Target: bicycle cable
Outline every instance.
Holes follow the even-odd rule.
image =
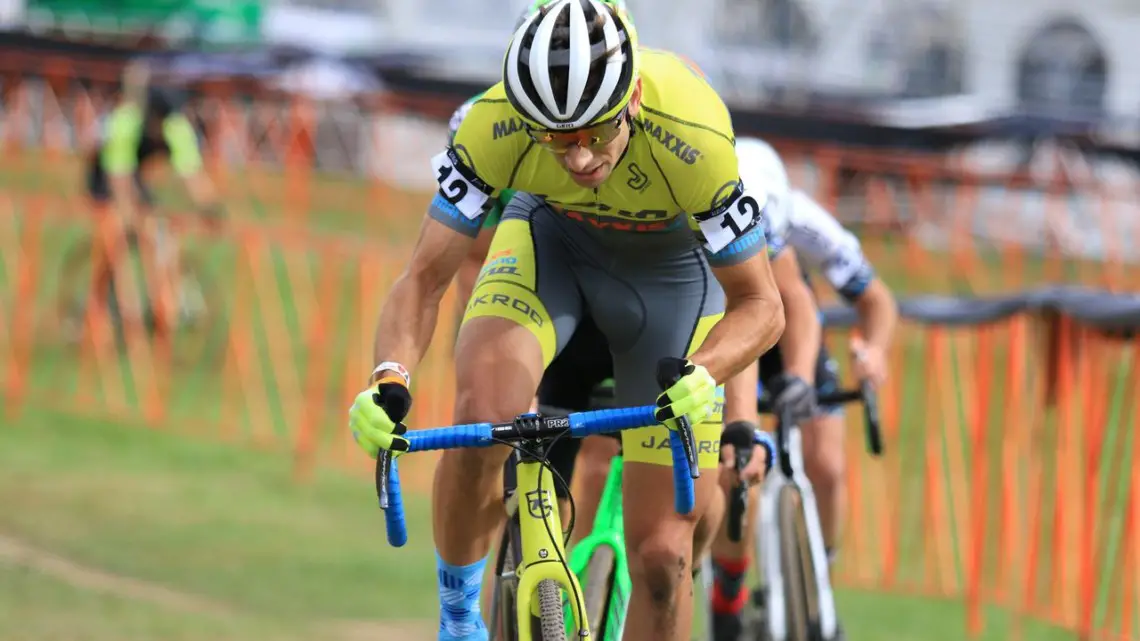
[[[532,452],[516,442],[513,442],[492,438],[492,442],[510,447],[515,452],[528,454],[535,457],[540,465],[552,473],[556,482],[561,484],[565,488],[570,511],[570,517],[567,530],[563,533],[563,546],[568,545],[573,526],[576,521],[576,505],[573,497],[569,489],[569,485],[564,478],[553,466],[548,457],[550,447],[543,453]],[[541,469],[538,480],[541,484]],[[555,540],[551,535],[551,541]]]
[[[563,546],[568,544],[576,516],[576,508],[570,488],[558,471],[553,468],[549,461],[549,454],[558,441],[569,433],[569,428],[552,438],[542,457],[543,464],[539,471],[539,486],[541,487],[542,472],[548,469],[565,487],[570,510],[570,517],[567,532],[563,533],[565,540],[562,546],[554,546],[558,559],[568,576],[572,574],[571,569],[562,552]],[[583,600],[578,597],[580,590],[574,595],[575,605],[578,615],[577,621],[585,621],[586,617]],[[554,533],[551,531],[549,521],[544,520],[544,526],[551,541],[555,542]]]
[[[509,446],[516,452],[526,454],[535,457],[540,465],[537,490],[541,490],[543,472],[549,471],[556,482],[561,483],[565,488],[570,511],[569,527],[566,532],[559,533],[563,535],[563,545],[558,545],[556,535],[552,530],[548,519],[542,519],[547,534],[557,556],[557,560],[564,570],[567,576],[571,575],[572,571],[562,551],[563,547],[568,544],[576,516],[576,506],[569,485],[558,471],[554,468],[549,459],[549,454],[553,447],[558,441],[569,433],[568,428],[550,439],[550,444],[541,452],[531,452],[520,444],[493,438],[491,441]],[[575,594],[575,608],[579,616],[577,620],[581,621],[585,619],[584,603]],[[556,497],[551,509],[558,509]]]

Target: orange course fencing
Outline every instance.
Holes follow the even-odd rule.
[[[95,213],[83,193],[84,157],[110,99],[57,68],[63,83],[22,76],[6,85],[0,180],[0,376],[6,422],[16,425],[21,412],[68,412],[275,450],[292,458],[299,483],[318,465],[368,470],[344,429],[345,410],[369,371],[375,319],[384,295],[407,257],[431,189],[415,183],[415,173],[427,174],[426,156],[443,143],[443,130],[415,114],[447,114],[449,106],[381,96],[362,105],[324,104],[267,96],[249,99],[209,93],[194,106],[204,111],[206,154],[231,216],[220,229],[200,224],[174,191],[159,188],[180,251],[177,270],[158,271],[151,220],[140,244],[141,275],[117,267],[127,261],[113,217]],[[887,452],[881,460],[863,456],[857,438],[849,439],[851,512],[837,580],[845,586],[962,599],[973,635],[987,629],[987,605],[1073,631],[1086,640],[1140,638],[1140,471],[1140,442],[1134,437],[1140,410],[1140,340],[1109,336],[1062,314],[1021,311],[968,326],[906,319],[892,354],[892,377],[881,393]],[[1012,292],[1049,282],[1082,283],[1120,292],[1137,283],[1135,230],[1119,214],[1133,194],[1124,188],[1079,181],[1032,183],[1026,177],[983,174],[962,157],[910,157],[782,144],[795,182],[853,224],[883,279],[900,294]],[[443,302],[433,348],[416,371],[412,425],[448,425],[455,392],[450,353],[459,303],[450,291]],[[1079,233],[1099,232],[1106,242],[1091,248],[1070,246],[1071,219],[1077,207],[1086,208]],[[408,485],[425,488],[433,460],[421,455],[404,466]],[[334,154],[337,126],[355,131],[353,153]],[[844,363],[845,330],[836,329],[828,342]],[[113,293],[99,265],[114,257]],[[1029,224],[1041,224],[1039,238],[1021,236]]]

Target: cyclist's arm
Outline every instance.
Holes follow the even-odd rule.
[[[715,380],[722,382],[739,372],[775,344],[784,330],[784,309],[766,253],[759,253],[736,264],[713,267],[713,273],[724,291],[726,299],[725,313],[712,329],[700,347],[691,356],[692,361],[705,367]]]
[[[196,132],[187,118],[181,114],[173,114],[163,124],[163,135],[170,152],[170,163],[176,174],[182,179],[193,202],[199,207],[217,207],[218,197],[212,180],[204,169]]]
[[[699,170],[685,176],[690,185],[685,204],[691,213],[691,221],[697,230],[713,273],[725,293],[725,312],[690,358],[695,363],[704,366],[717,382],[724,383],[776,343],[784,329],[784,309],[773,275],[767,252],[765,208],[771,205],[768,193],[756,186],[750,187],[741,181],[735,152],[728,137],[709,136],[704,139],[707,149]],[[725,109],[724,122],[719,125],[731,132]]]
[[[867,285],[862,294],[857,297],[853,304],[858,316],[860,334],[868,344],[885,352],[888,350],[898,321],[897,303],[891,291],[879,278],[875,277]]]
[[[105,139],[98,160],[107,176],[113,204],[124,220],[132,220],[135,213],[134,175],[138,168],[137,147],[142,125],[141,113],[137,105],[130,103],[123,103],[112,111],[107,122]]]
[[[493,189],[462,163],[454,150],[449,148],[431,160],[440,188],[430,206],[408,264],[391,289],[382,309],[376,332],[374,355],[377,363],[396,362],[411,370],[419,363],[428,347],[437,322],[440,300],[462,265],[471,255],[484,220],[493,202]]]
[[[806,262],[820,269],[829,283],[858,312],[860,333],[866,342],[885,351],[889,346],[898,318],[897,305],[890,291],[875,274],[873,269],[863,253],[858,239],[841,225],[833,216],[802,191],[797,190],[792,193],[788,236],[789,244],[794,245]]]
[[[480,230],[479,234],[471,246],[460,267],[456,276],[457,293],[456,300],[458,314],[462,316],[484,262],[495,232],[495,227],[487,227]]]
[[[793,248],[785,247],[772,260],[772,270],[783,303],[786,322],[785,330],[778,343],[785,371],[813,384],[821,340],[821,324],[815,299],[803,277]]]
[[[821,325],[815,301],[802,276],[793,249],[781,246],[779,239],[769,239],[769,255],[776,254],[771,260],[772,273],[784,307],[785,329],[778,342],[786,371],[809,382],[814,382],[815,368],[821,342]],[[726,425],[739,420],[758,422],[756,402],[759,379],[758,362],[753,362],[725,383],[725,400],[724,421]]]
[[[710,266],[725,295],[725,311],[723,316],[712,328],[700,347],[690,357],[692,361],[705,367],[716,381],[724,383],[775,344],[784,328],[784,309],[774,279],[766,250],[765,234],[766,230],[761,203],[767,203],[767,195],[747,192],[739,181],[733,181],[731,193],[710,211],[693,217],[700,228]]]
[[[759,415],[757,409],[757,400],[759,385],[759,362],[754,360],[724,384],[725,396],[725,403],[723,421],[726,426],[737,421],[747,421],[759,425]]]
[[[411,370],[418,364],[429,346],[437,322],[440,300],[464,260],[468,255],[475,239],[440,222],[435,216],[429,215],[424,220],[420,234],[408,264],[392,286],[382,308],[376,331],[374,356],[376,362],[398,362]]]

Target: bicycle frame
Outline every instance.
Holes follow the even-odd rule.
[[[602,634],[602,641],[620,641],[624,628],[627,608],[632,585],[628,569],[628,559],[625,547],[622,496],[622,483],[623,459],[619,455],[612,459],[606,482],[590,534],[577,543],[572,551],[569,565],[575,576],[582,578],[596,550],[602,546],[610,546],[614,555],[613,580],[606,612],[605,628]]]
[[[521,562],[516,570],[518,581],[516,596],[516,611],[519,641],[534,641],[529,623],[531,615],[539,616],[538,601],[534,598],[539,582],[546,580],[556,581],[569,597],[570,610],[577,630],[588,629],[582,591],[577,578],[564,563],[566,556],[562,541],[562,526],[555,499],[554,475],[544,469],[542,463],[527,456],[516,464],[519,530],[521,541]]]

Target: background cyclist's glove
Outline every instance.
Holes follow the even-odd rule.
[[[733,482],[755,483],[760,481],[771,468],[775,453],[774,442],[769,435],[761,431],[755,423],[745,420],[738,420],[726,425],[721,435],[721,462],[729,467],[735,472],[737,477]],[[749,450],[752,454],[746,458],[739,455]],[[762,454],[756,451],[761,448],[766,451]]]
[[[667,357],[659,361],[657,371],[657,382],[665,391],[657,397],[655,418],[669,428],[675,430],[679,427],[677,419],[683,416],[687,417],[691,425],[695,426],[710,416],[715,408],[717,383],[703,366],[697,365],[686,359]]]
[[[375,458],[380,450],[387,450],[398,454],[409,450],[409,443],[402,435],[407,432],[407,428],[401,421],[406,417],[411,405],[411,395],[401,377],[384,377],[371,387],[357,395],[349,412],[350,426],[356,443],[370,456]]]
[[[777,417],[787,417],[798,425],[802,422],[810,419],[816,415],[818,410],[814,386],[798,376],[785,373],[778,378],[769,388],[773,399],[772,407]]]

